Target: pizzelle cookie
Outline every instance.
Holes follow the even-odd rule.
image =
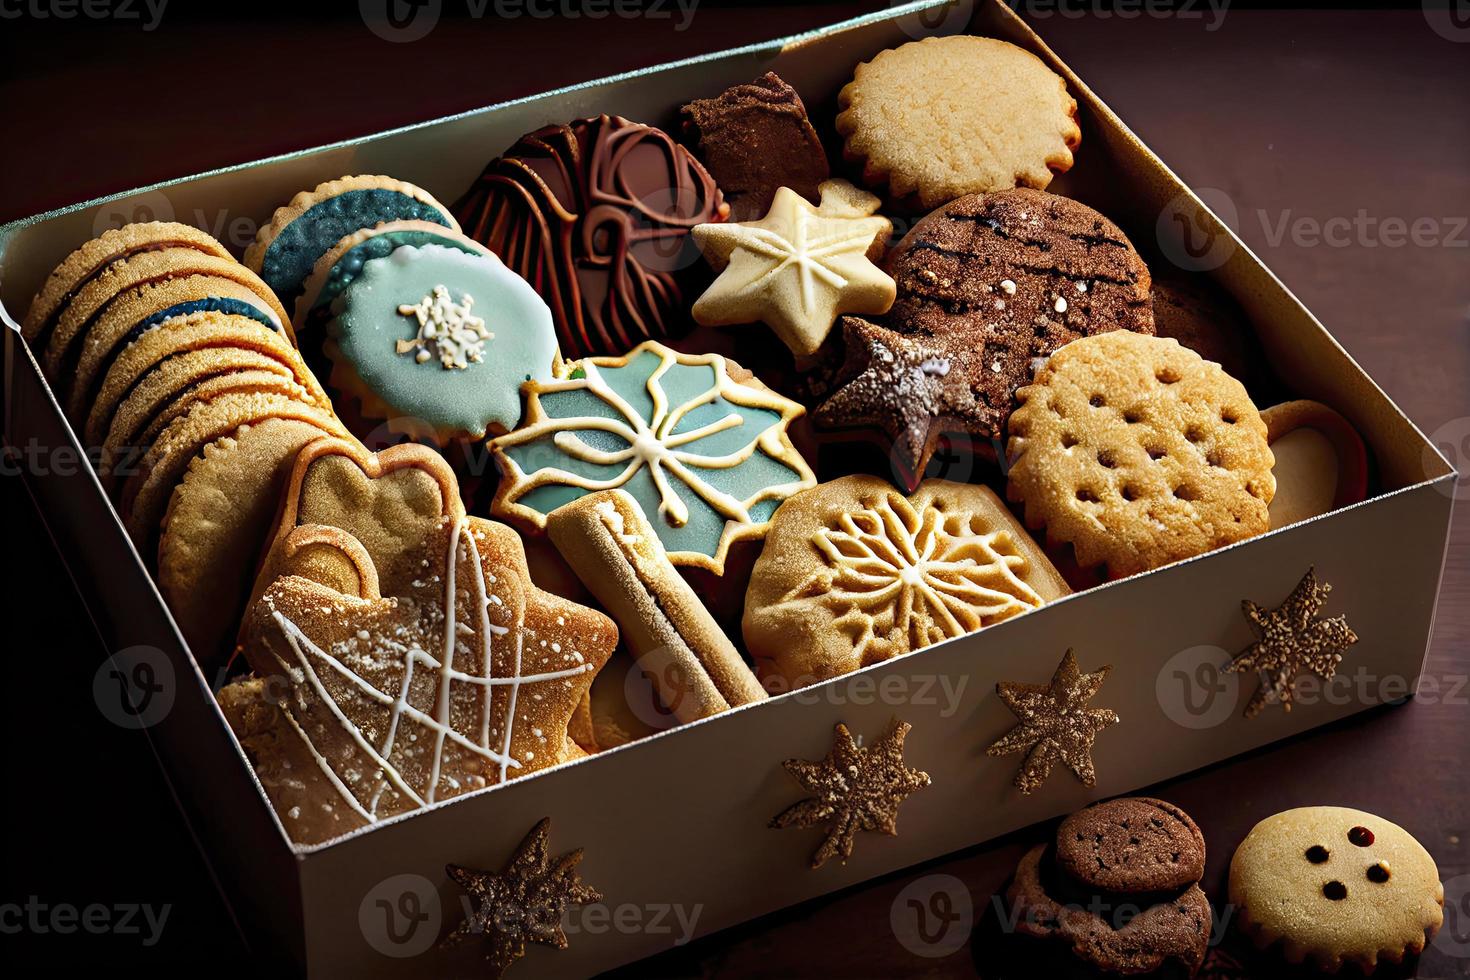
[[[277,209],[269,222],[262,226],[244,257],[245,265],[256,272],[287,304],[295,302],[318,260],[346,237],[385,222],[404,220],[422,221],[441,225],[458,232],[458,225],[448,209],[422,188],[396,178],[374,175],[357,175],[327,181],[295,195],[289,203]]]
[[[170,495],[160,532],[157,573],[158,586],[193,654],[206,671],[223,664],[233,645],[264,542],[269,541],[282,492],[300,448],[329,434],[317,423],[271,416],[241,427],[209,444],[190,460],[186,472]]]
[[[618,623],[626,646],[651,680],[664,706],[684,723],[767,697],[766,693],[742,657],[692,589],[670,562],[657,535],[633,497],[618,489],[590,494],[553,511],[548,518],[548,534],[585,584]]]
[[[989,488],[930,479],[908,498],[877,477],[856,475],[825,483],[791,498],[778,509],[750,580],[743,622],[744,638],[764,677],[776,676],[797,688],[884,661],[1019,615],[1069,592],[1065,582]]]
[[[810,468],[789,440],[788,428],[804,407],[766,388],[751,372],[717,354],[691,355],[649,340],[622,357],[595,357],[564,364],[551,382],[527,382],[525,415],[519,428],[490,442],[502,478],[492,507],[495,514],[510,517],[533,529],[544,529],[548,513],[593,491],[622,488],[634,497],[675,564],[698,566],[721,575],[732,542],[762,536],[779,502],[817,482]]]
[[[870,255],[881,252],[893,228],[887,219],[875,215],[880,201],[843,180],[828,180],[820,186],[821,204],[815,207],[789,187],[778,188],[768,212],[759,220],[698,225],[692,234],[720,275],[694,304],[691,313],[703,325],[729,325],[764,321],[794,353],[804,356],[817,352],[840,313],[879,314],[887,312],[895,297],[894,281],[870,260]]]
[[[897,298],[880,325],[860,326],[848,337],[847,358],[832,396],[814,412],[814,419],[828,430],[873,429],[885,434],[905,482],[916,486],[942,435],[968,435],[980,456],[992,457],[1013,405],[1014,390],[1030,382],[1038,362],[1075,338],[1120,329],[1152,334],[1148,268],[1119,228],[1093,209],[1073,200],[1037,190],[1018,189],[957,199],[921,219],[890,254],[884,265],[897,283]]]
[[[885,51],[857,67],[853,80],[840,91],[836,128],[844,138],[844,155],[861,164],[865,184],[886,188],[895,199],[912,198],[926,210],[967,194],[1009,189],[1019,185],[1045,189],[1054,173],[1068,170],[1081,137],[1075,100],[1068,94],[1064,80],[1032,53],[1001,40],[963,35],[927,38]]]
[[[116,262],[143,252],[174,248],[190,248],[223,260],[231,258],[224,246],[207,234],[193,227],[173,222],[140,222],[109,230],[80,246],[55,267],[32,302],[22,325],[23,337],[36,349],[44,349],[59,314],[80,290]]]
[[[332,384],[360,399],[364,416],[386,419],[390,430],[434,439],[442,444],[457,438],[477,439],[513,429],[521,417],[520,385],[526,381],[549,382],[558,355],[550,311],[532,287],[495,257],[427,243],[422,246],[402,245],[380,258],[369,259],[333,303],[325,351],[333,363]]]
[[[1229,869],[1229,900],[1238,911],[1242,929],[1262,948],[1279,942],[1285,959],[1294,964],[1310,958],[1320,970],[1334,973],[1347,963],[1371,974],[1380,962],[1400,963],[1406,955],[1421,953],[1443,923],[1444,891],[1435,861],[1417,840],[1399,826],[1376,815],[1345,807],[1315,806],[1279,812],[1256,825],[1237,849]]]
[[[366,825],[581,756],[567,737],[567,724],[617,641],[616,627],[604,615],[541,591],[531,584],[517,535],[506,526],[473,518],[443,516],[426,529],[416,549],[398,554],[399,563],[416,569],[397,594],[386,595],[368,549],[343,529],[310,524],[294,528],[278,541],[267,566],[277,574],[247,614],[241,648],[254,672],[280,691],[267,706],[249,700],[249,690],[222,692],[221,703],[293,841],[316,843]]]
[[[1265,424],[1240,383],[1173,340],[1117,331],[1077,341],[1057,352],[1037,374],[1035,383],[1017,392],[1020,405],[1010,419],[1008,498],[1024,504],[1027,527],[1045,528],[1049,541],[1071,543],[1082,566],[1105,565],[1111,577],[1121,577],[1187,558],[1266,531],[1275,486]]]

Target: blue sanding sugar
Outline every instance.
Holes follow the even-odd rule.
[[[262,277],[284,303],[297,296],[316,261],[344,237],[387,221],[404,220],[420,220],[448,226],[450,220],[440,210],[399,191],[380,188],[347,191],[314,205],[280,231],[267,248],[262,260]]]
[[[136,324],[123,339],[123,346],[130,344],[154,327],[169,319],[205,311],[247,316],[273,329],[279,329],[266,311],[245,301],[228,297],[208,297],[176,304],[153,314]]]

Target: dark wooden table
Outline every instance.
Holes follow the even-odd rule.
[[[1327,13],[1236,9],[1193,17],[1075,15],[1086,5],[1046,2],[1028,8],[1040,32],[1191,186],[1221,189],[1235,206],[1239,232],[1426,432],[1437,434],[1459,466],[1470,458],[1470,254],[1465,223],[1470,201],[1470,29],[1435,32],[1422,9]],[[449,20],[410,52],[373,37],[351,11],[277,19],[215,3],[206,16],[175,0],[155,31],[131,21],[0,20],[0,220],[171,176],[343,138],[592,77],[816,26],[884,3],[841,3],[782,8],[700,5],[684,31],[677,11],[670,20]],[[11,694],[4,715],[5,863],[0,899],[0,951],[29,975],[97,967],[171,973],[191,963],[250,973],[248,954],[140,735],[117,730],[99,716],[89,689],[99,645],[18,479],[0,480],[6,527],[5,649]],[[1153,789],[1194,813],[1211,844],[1206,891],[1221,899],[1228,855],[1254,821],[1283,808],[1323,802],[1359,806],[1401,822],[1434,853],[1451,896],[1446,939],[1418,964],[1419,977],[1470,977],[1470,703],[1460,695],[1383,709]],[[628,976],[784,976],[805,971],[857,976],[994,976],[987,943],[970,940],[946,957],[922,957],[907,899],[965,888],[979,912],[1044,828],[1039,828],[765,918],[638,965]],[[1470,523],[1460,520],[1449,553],[1428,671],[1447,690],[1470,674]],[[150,903],[172,907],[160,939],[148,946],[137,935],[14,928],[28,905]],[[1380,234],[1386,219],[1433,219],[1438,245],[1396,245]],[[1249,975],[1277,972],[1253,963]]]

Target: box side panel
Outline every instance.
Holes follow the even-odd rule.
[[[19,469],[97,629],[107,658],[121,651],[125,659],[113,667],[127,672],[146,662],[159,707],[155,709],[140,701],[138,718],[217,881],[222,882],[246,940],[264,960],[282,953],[299,962],[302,952],[298,863],[253,778],[242,778],[249,768],[224,722],[204,677],[200,674],[122,527],[118,524],[76,442],[42,380],[38,366],[14,331],[6,328],[6,444],[16,452]]]
[[[446,862],[498,870],[528,828],[549,815],[556,854],[584,846],[583,878],[604,892],[606,909],[570,916],[571,948],[563,953],[532,950],[537,974],[578,976],[660,951],[679,939],[678,914],[701,934],[1074,810],[1091,800],[1128,792],[1409,694],[1419,680],[1438,583],[1451,499],[1428,484],[1141,578],[1082,594],[970,637],[819,686],[443,807],[306,855],[303,876],[313,975],[408,976],[471,968],[477,949],[390,957],[412,947],[384,945],[390,921],[382,892],[417,883],[422,929],[451,930],[463,916],[460,893],[443,875]],[[871,741],[895,716],[910,723],[906,759],[934,780],[903,804],[897,838],[863,833],[851,861],[812,871],[805,866],[820,837],[818,830],[770,830],[767,821],[804,795],[779,764],[789,758],[822,759],[838,720]],[[1060,764],[1036,794],[1024,798],[1011,786],[1020,757],[989,758],[984,750],[1016,723],[994,692],[997,681],[1046,683],[1067,648],[1074,648],[1082,670],[1112,669],[1094,703],[1122,717],[1096,741],[1097,786],[1088,790]],[[1330,685],[1300,684],[1294,711],[1273,705],[1251,720],[1242,713],[1259,680],[1219,669],[1254,639],[1239,603],[1248,598],[1272,609],[1283,601],[1309,567],[1333,587],[1322,616],[1344,615],[1358,636]]]

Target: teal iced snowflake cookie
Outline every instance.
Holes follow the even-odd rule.
[[[503,476],[493,507],[495,512],[543,528],[547,513],[590,492],[618,487],[632,494],[650,519],[673,562],[722,572],[728,547],[737,539],[763,536],[771,515],[784,499],[816,484],[813,473],[791,443],[787,428],[805,409],[770,390],[743,369],[717,354],[689,355],[648,340],[623,357],[594,357],[567,364],[554,380],[527,382],[524,425],[490,443]]]

